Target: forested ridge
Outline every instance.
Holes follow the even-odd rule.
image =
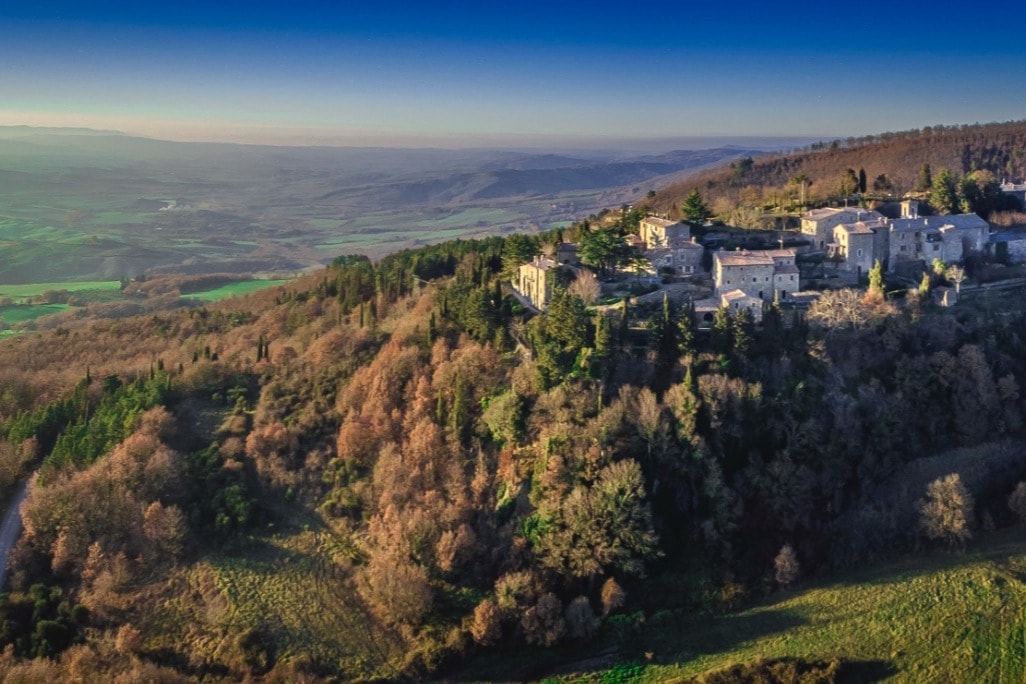
[[[748,208],[794,206],[842,201],[856,193],[882,199],[930,189],[929,174],[935,175],[944,168],[959,178],[981,171],[997,181],[1023,182],[1026,178],[1026,121],[927,127],[921,129],[857,137],[816,144],[805,150],[748,157],[721,168],[704,172],[659,190],[642,204],[654,211],[680,218],[682,202],[696,188],[720,217],[729,222],[739,206]],[[924,188],[923,167],[928,173]],[[742,223],[735,215],[733,222]]]
[[[23,335],[0,342],[0,483],[9,495],[19,480],[37,469],[24,507],[25,532],[12,557],[10,593],[0,598],[0,672],[10,678],[238,679],[249,676],[272,681],[458,676],[482,657],[512,661],[517,654],[612,643],[614,662],[643,661],[637,629],[655,615],[727,611],[783,586],[924,546],[962,548],[982,529],[1012,525],[1026,508],[1022,383],[1026,380],[1026,314],[1019,306],[968,306],[936,311],[917,301],[899,307],[870,291],[845,303],[860,315],[838,319],[819,309],[793,319],[771,306],[759,326],[722,308],[709,332],[697,330],[691,309],[664,303],[595,313],[573,291],[558,287],[546,315],[531,316],[501,285],[519,262],[565,233],[446,243],[397,253],[378,262],[343,256],[321,273],[223,304]],[[254,599],[268,615],[307,586],[289,579],[295,567],[313,568],[319,605],[306,608],[311,616],[342,604],[347,622],[301,629],[247,614],[240,602]],[[240,599],[239,576],[250,567],[273,568],[286,589]],[[631,231],[639,215],[625,211],[614,230]],[[361,654],[334,656],[329,644],[341,640]]]

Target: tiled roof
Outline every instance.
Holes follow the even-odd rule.
[[[838,227],[851,234],[873,234],[875,230],[886,226],[885,222],[879,220],[869,222],[861,221],[851,224],[843,224]]]
[[[649,216],[642,219],[642,221],[649,224],[663,227],[667,227],[675,225],[680,222],[652,216]]]
[[[715,259],[719,262],[721,266],[745,266],[749,265],[754,266],[770,266],[774,265],[772,257],[768,251],[764,252],[730,251],[720,251],[714,253]]]
[[[729,302],[747,299],[758,299],[758,298],[748,294],[739,289],[735,289],[721,295],[722,300]]]
[[[822,208],[809,211],[802,215],[802,219],[820,220],[831,217],[841,212],[846,211],[846,209],[836,208]]]
[[[935,216],[900,219],[896,219],[890,222],[892,231],[903,231],[937,229],[947,226],[962,229],[989,229],[989,224],[984,220],[975,214],[960,214],[956,215]]]
[[[804,219],[819,220],[827,219],[842,213],[849,213],[857,217],[857,220],[878,220],[883,218],[882,214],[874,210],[863,209],[859,207],[837,208],[827,207],[809,211],[801,217]]]

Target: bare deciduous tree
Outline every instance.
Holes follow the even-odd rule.
[[[855,289],[841,289],[823,293],[820,297],[809,309],[808,319],[829,328],[852,328],[857,329],[865,327],[874,321],[893,313],[893,307],[878,298],[867,296]]]
[[[798,577],[800,573],[800,565],[793,548],[790,544],[785,544],[777,555],[774,560],[775,579],[780,585],[787,586],[793,583]]]
[[[596,276],[590,271],[582,269],[578,273],[577,277],[570,285],[568,289],[569,293],[578,297],[588,306],[595,304],[601,296],[601,286]]]
[[[972,496],[963,483],[959,474],[953,473],[929,483],[927,490],[927,499],[919,501],[920,519],[920,528],[928,538],[945,541],[952,548],[964,545],[972,536],[971,524],[974,504]]]

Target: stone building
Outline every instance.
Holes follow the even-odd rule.
[[[843,224],[833,227],[833,241],[828,246],[829,255],[838,260],[838,269],[851,272],[862,276],[868,273],[872,267],[878,251],[876,245],[878,232],[885,237],[889,228],[884,220],[860,221],[850,224]]]
[[[969,252],[983,253],[989,242],[989,224],[975,214],[960,214],[896,219],[889,222],[888,248],[885,255],[888,272],[912,265],[924,265],[928,267],[936,257],[947,263],[961,262]]]
[[[743,310],[748,310],[750,313],[754,322],[758,323],[762,321],[764,303],[762,299],[750,295],[739,289],[726,292],[721,295],[721,306],[726,307],[731,313],[735,315]]]
[[[702,260],[705,249],[692,238],[690,241],[677,241],[665,248],[648,249],[646,255],[656,272],[666,269],[671,269],[675,274],[684,275],[690,275],[702,272]]]
[[[833,235],[835,227],[844,224],[852,224],[862,221],[874,221],[884,219],[883,215],[875,211],[857,208],[824,208],[812,210],[801,216],[801,232],[813,241],[813,250],[825,250]]]
[[[777,298],[784,299],[800,289],[800,281],[799,270],[795,263],[795,252],[789,249],[781,250],[715,252],[713,256],[715,292],[718,296],[736,289],[746,294],[764,301],[772,301]]]
[[[551,298],[555,272],[559,265],[553,260],[546,257],[536,256],[532,262],[521,265],[518,270],[518,280],[516,286],[517,291],[526,298],[539,310],[545,310]]]
[[[639,234],[647,249],[668,248],[674,243],[690,240],[690,225],[684,222],[674,221],[651,216],[641,219]]]

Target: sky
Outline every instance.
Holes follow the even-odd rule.
[[[429,146],[528,146],[598,145],[621,139],[730,136],[845,137],[933,125],[1013,120],[1026,117],[1026,43],[1015,33],[1020,19],[1012,10],[977,11],[963,3],[892,3],[884,7],[846,3],[705,2],[698,8],[687,2],[462,2],[400,3],[393,0],[316,2],[68,1],[33,0],[0,5],[0,125],[84,126],[170,139],[302,144]]]

